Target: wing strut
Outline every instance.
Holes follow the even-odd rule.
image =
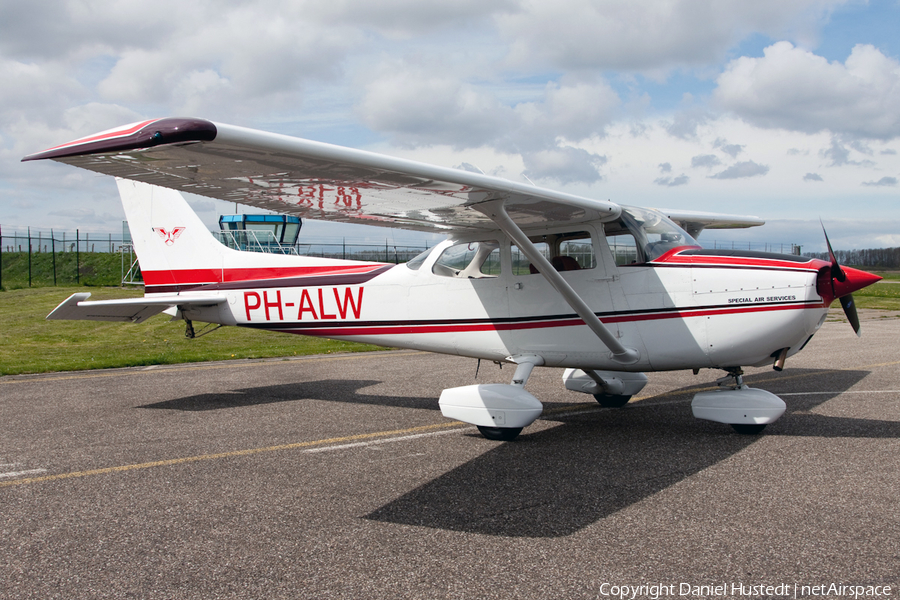
[[[552,286],[612,353],[612,359],[621,364],[633,364],[641,358],[637,349],[625,347],[604,325],[584,301],[540,252],[510,217],[503,206],[505,201],[501,199],[477,204],[469,207],[487,215],[517,246]]]

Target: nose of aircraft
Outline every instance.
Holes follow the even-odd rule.
[[[823,224],[823,232],[832,266],[820,270],[817,282],[817,292],[829,305],[833,299],[838,298],[845,314],[856,334],[860,337],[860,324],[852,292],[859,290],[882,279],[881,277],[861,270],[841,266],[838,262],[832,248]]]
[[[842,281],[838,275],[834,277],[832,282],[835,298],[840,298],[873,284],[882,279],[880,276],[857,269],[841,265],[840,269],[843,273],[844,277]]]
[[[852,293],[873,284],[882,279],[881,277],[858,269],[838,265],[836,259],[831,266],[826,266],[821,269],[817,283],[817,291],[826,303],[830,304],[834,299],[838,299],[849,322],[858,336],[860,335],[860,323]]]

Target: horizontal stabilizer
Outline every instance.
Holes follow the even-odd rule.
[[[168,296],[156,298],[134,298],[98,301],[87,301],[91,293],[76,293],[69,297],[47,316],[47,320],[84,320],[130,322],[139,323],[171,307],[189,307],[212,306],[228,301],[224,296],[191,297],[177,296]]]

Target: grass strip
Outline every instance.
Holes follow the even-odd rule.
[[[94,300],[143,296],[143,289],[89,288],[82,286],[21,289],[0,293],[0,375],[35,373],[235,359],[260,358],[363,351],[381,349],[376,346],[233,327],[222,328],[208,335],[192,340],[184,338],[184,321],[170,322],[169,315],[158,315],[141,324],[86,321],[46,321],[45,316],[72,293],[90,291]],[[198,332],[204,324],[194,323]]]

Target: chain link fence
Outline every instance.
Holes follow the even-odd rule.
[[[43,230],[29,227],[0,228],[0,289],[50,286],[143,284],[127,227],[123,226],[122,234]],[[213,232],[222,243],[230,247],[243,250],[399,264],[410,260],[434,244],[426,242],[418,245],[397,244],[388,239],[381,243],[343,239],[339,242],[333,241],[300,240],[292,246],[274,244],[256,239],[249,241],[223,237],[224,232]],[[900,249],[849,252],[840,263],[868,266],[896,266],[900,259]],[[800,254],[800,247],[794,244],[758,242],[726,242],[711,240],[702,242],[705,248],[751,250],[789,254]],[[862,260],[877,262],[856,262]]]
[[[142,284],[139,267],[127,229],[120,235],[105,233],[45,231],[34,228],[0,228],[0,290],[32,287],[83,285],[113,285]],[[300,241],[292,246],[274,245],[254,239],[253,243],[242,244],[222,238],[222,232],[213,232],[225,245],[241,250],[400,264],[408,261],[431,246],[426,242],[417,245],[397,244],[388,239],[383,243],[351,241],[329,242],[308,240]]]

